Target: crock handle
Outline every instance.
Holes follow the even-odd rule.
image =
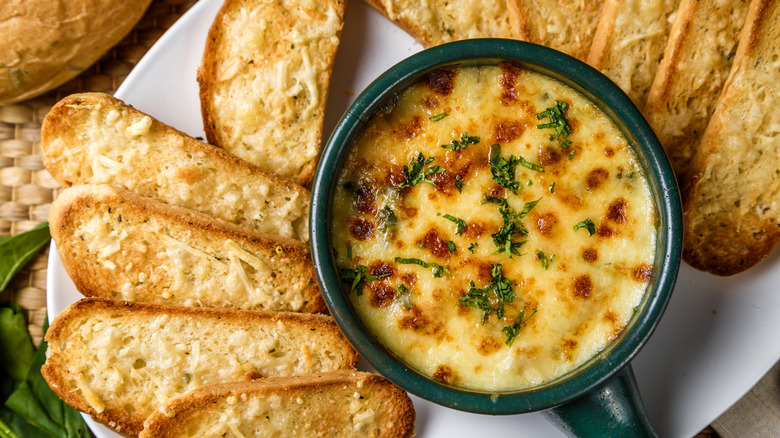
[[[657,437],[650,423],[642,403],[632,368],[628,365],[598,387],[574,400],[557,407],[545,411],[550,421],[569,436],[582,438],[587,437],[630,437],[634,438]]]

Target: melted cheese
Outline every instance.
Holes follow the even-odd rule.
[[[370,280],[349,294],[359,315],[382,343],[417,370],[440,381],[477,390],[505,391],[538,385],[569,372],[605,348],[621,332],[642,299],[653,268],[657,218],[647,182],[626,139],[602,111],[576,91],[545,76],[504,65],[465,68],[436,74],[402,92],[393,106],[372,119],[346,159],[335,195],[333,233],[338,266],[349,271],[365,265]],[[490,287],[497,264],[503,277],[512,282],[513,298],[503,303],[503,318],[483,310],[461,304],[468,291]],[[525,241],[510,258],[492,239],[505,224],[497,203],[484,201],[486,194],[505,201],[515,213],[536,202],[521,222],[528,229],[527,237],[516,235],[511,242]],[[571,145],[561,149],[561,139],[550,140],[553,129],[539,129],[537,114],[555,105],[557,101],[566,102]],[[489,155],[493,144],[500,144],[500,158],[522,157],[530,166],[516,165],[516,193],[494,182]],[[424,166],[432,183],[421,182],[409,188],[398,188],[419,153],[434,160]],[[479,137],[479,142],[457,151],[442,148],[465,134]],[[420,259],[429,267],[395,261],[397,257]],[[594,233],[574,226],[588,219],[594,223]],[[523,317],[517,336],[510,342],[508,332]],[[496,293],[488,291],[490,307],[500,308]],[[463,230],[445,215],[465,221]],[[429,118],[446,113],[438,122]]]

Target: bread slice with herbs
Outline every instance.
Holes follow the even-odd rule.
[[[580,1],[562,0],[507,0],[517,34],[527,41],[555,49],[584,61],[588,54],[597,26],[603,5],[605,0],[584,0]]]
[[[751,4],[740,38],[732,69],[683,182],[683,201],[684,225],[683,258],[695,268],[719,275],[732,275],[746,270],[764,259],[780,240],[780,202],[780,108],[776,105],[780,91],[780,0],[754,0]]]
[[[193,209],[227,221],[272,234],[304,240],[308,239],[307,217],[310,193],[305,188],[266,172],[247,162],[231,155],[221,149],[202,142],[158,121],[111,96],[101,93],[71,94],[52,107],[42,123],[41,140],[43,163],[54,178],[65,187],[80,184],[108,184],[124,188],[169,204]]]
[[[414,436],[415,411],[409,396],[402,390],[379,375],[354,371],[335,371],[302,376],[271,378],[247,382],[220,384],[199,388],[173,400],[163,408],[153,413],[146,421],[140,438],[211,437],[231,436],[248,438],[275,437],[338,437],[403,438]]]
[[[671,27],[671,18],[679,6],[680,0],[605,0],[605,1],[587,58],[587,63],[598,69],[618,85],[640,109],[644,107],[648,94],[664,52]]]
[[[525,39],[512,24],[507,1],[503,0],[434,0],[427,2],[408,0],[363,0],[381,14],[413,36],[423,47],[430,47],[453,41],[477,38],[502,38]]]
[[[209,142],[265,170],[307,185],[312,181],[321,149],[324,115],[332,67],[340,40],[345,10],[345,0],[298,1],[226,0],[219,11],[209,31],[198,76],[204,129]]]
[[[311,258],[307,245],[299,241],[261,233],[247,228],[214,219],[204,214],[167,204],[107,185],[81,185],[66,189],[52,203],[49,218],[51,233],[64,266],[79,291],[86,296],[192,306],[223,307],[257,310],[324,312],[325,305],[316,282]]]
[[[695,152],[700,138],[714,110],[717,99],[729,73],[750,0],[682,0],[674,20],[665,53],[650,89],[644,114],[666,151],[678,176],[684,175]]]
[[[358,356],[339,331],[332,318],[322,315],[182,307],[87,298],[70,305],[55,318],[45,336],[49,346],[46,362],[40,370],[52,390],[69,405],[122,433],[137,435],[143,430],[143,421],[174,398],[206,385],[233,382],[257,378],[299,375],[354,368]]]

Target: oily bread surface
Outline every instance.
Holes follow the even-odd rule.
[[[229,436],[236,431],[246,437],[305,436],[352,437],[411,437],[414,433],[415,411],[407,393],[379,375],[355,371],[333,371],[302,376],[272,378],[243,382],[212,385],[198,389],[177,398],[147,419],[141,438],[168,438],[190,436]]]
[[[207,141],[265,170],[306,185],[312,181],[321,149],[323,122],[331,71],[339,41],[345,10],[345,0],[270,1],[226,0],[210,28],[198,76],[202,114]]]
[[[30,99],[56,87],[76,76],[96,61],[99,57],[123,38],[140,19],[151,0],[70,0],[66,1],[50,0],[3,0],[0,4],[0,92],[0,106]]]
[[[180,207],[172,206],[120,189],[105,185],[79,185],[64,190],[53,203],[50,212],[50,229],[64,266],[77,288],[83,295],[146,302],[195,306],[222,307],[257,310],[324,312],[325,305],[316,282],[312,262],[307,246],[299,241],[261,233],[244,227],[215,220],[204,214]]]
[[[682,0],[675,17],[664,56],[649,92],[644,114],[668,154],[677,175],[683,176],[695,152],[700,138],[715,108],[715,104],[729,73],[750,0]]]
[[[175,397],[202,386],[264,377],[287,376],[354,368],[358,356],[342,335],[329,316],[298,313],[247,311],[148,304],[92,298],[86,298],[71,305],[56,317],[45,336],[48,343],[47,359],[41,371],[52,390],[68,404],[122,433],[139,435],[146,417]]]
[[[211,216],[267,233],[304,240],[308,239],[308,207],[310,194],[305,188],[266,172],[247,162],[189,136],[135,109],[118,99],[103,93],[84,93],[67,96],[53,107],[43,121],[41,133],[42,160],[48,171],[64,187],[80,184],[108,184],[124,188],[169,204],[181,206],[205,213]]]
[[[780,15],[780,0],[755,0],[751,4],[741,35],[734,64],[683,184],[684,239],[682,256],[692,267],[719,275],[732,275],[746,270],[766,257],[780,239],[780,205],[777,201],[780,190],[780,152],[777,146],[780,117],[776,99],[780,92]]]

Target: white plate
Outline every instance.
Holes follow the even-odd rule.
[[[632,363],[651,422],[661,437],[689,437],[704,428],[749,390],[780,357],[780,292],[780,252],[776,251],[769,259],[747,273],[724,279],[695,271],[686,265],[681,267],[678,283],[665,314],[655,334]],[[117,92],[116,96],[161,120],[193,136],[203,136],[195,69],[199,64],[208,29],[222,0],[201,0],[167,32],[139,63]],[[341,115],[357,94],[385,69],[422,48],[409,36],[361,2],[352,0],[349,5],[331,86],[324,131],[329,134]],[[475,437],[487,433],[497,436],[563,437],[562,433],[552,426],[539,413],[499,417],[485,416],[458,412],[412,397],[417,413],[417,436],[425,438]],[[81,297],[65,272],[55,250],[49,256],[47,298],[50,320],[66,306]],[[87,418],[97,438],[119,438],[117,434]]]

